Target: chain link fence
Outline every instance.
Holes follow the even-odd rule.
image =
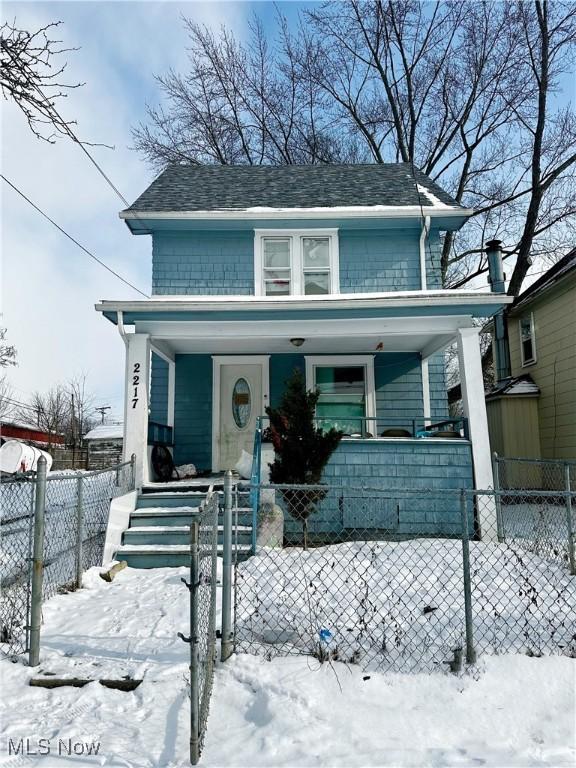
[[[35,489],[34,477],[28,474],[18,477],[0,478],[0,537],[1,545],[0,576],[0,648],[11,655],[25,652],[28,647],[28,619],[30,608],[30,584],[31,576]]]
[[[554,491],[576,490],[576,460],[561,460],[533,459],[504,457],[494,454],[493,459],[495,488],[498,489],[531,491],[535,490]]]
[[[134,489],[133,462],[126,462],[111,469],[95,472],[81,472],[51,473],[46,477],[44,518],[42,602],[57,593],[75,589],[80,585],[82,572],[91,566],[101,564],[110,503],[112,499]],[[0,479],[0,528],[2,535],[0,622],[0,649],[3,654],[17,656],[29,650],[33,538],[34,533],[36,488],[38,480],[34,472],[28,474]]]
[[[574,573],[573,532],[570,527],[566,510],[567,500],[576,489],[576,461],[556,460],[539,460],[501,457],[494,453],[493,462],[494,486],[498,494],[496,499],[499,525],[498,534],[499,540],[508,542],[536,555],[540,555],[566,566]]]
[[[180,634],[181,638],[190,644],[190,690],[191,714],[190,759],[192,764],[198,764],[206,730],[213,679],[216,648],[216,597],[217,575],[218,518],[219,506],[217,493],[211,492],[201,506],[197,518],[191,522],[191,549],[190,580],[187,586],[190,592],[190,637]]]
[[[260,486],[256,554],[243,562],[240,550],[235,557],[235,650],[270,657],[306,653],[324,661],[335,660],[360,664],[367,669],[402,671],[458,669],[464,654],[471,660],[476,652],[489,653],[508,652],[576,654],[576,579],[570,576],[567,560],[549,556],[545,540],[540,541],[532,528],[502,538],[498,515],[500,495],[493,491],[479,493],[468,490],[387,490],[326,486]],[[567,527],[562,534],[564,551],[568,550]]]

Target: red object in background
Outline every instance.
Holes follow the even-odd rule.
[[[0,436],[5,439],[14,439],[39,443],[58,445],[64,445],[64,436],[60,435],[50,435],[42,430],[29,427],[6,423],[0,425]]]

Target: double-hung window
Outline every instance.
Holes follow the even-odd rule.
[[[374,359],[372,355],[342,355],[338,356],[306,356],[306,383],[309,390],[319,390],[319,397],[316,408],[316,415],[319,425],[327,429],[333,427],[349,435],[376,433],[374,420],[375,414]]]
[[[520,343],[522,366],[526,366],[536,362],[536,352],[534,328],[534,321],[533,314],[530,313],[520,318],[519,324],[520,334]]]
[[[301,295],[326,295],[339,292],[338,247],[337,230],[308,230],[295,232],[278,230],[257,230],[255,234],[255,295],[276,296]]]

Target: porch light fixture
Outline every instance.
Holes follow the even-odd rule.
[[[305,340],[304,338],[292,338],[291,337],[290,342],[294,347],[300,347],[304,344]]]

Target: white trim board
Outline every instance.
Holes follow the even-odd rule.
[[[212,471],[218,471],[219,457],[218,441],[220,430],[220,381],[221,377],[220,370],[222,365],[231,364],[260,364],[262,368],[262,401],[260,411],[260,415],[264,414],[270,398],[269,367],[269,361],[270,355],[213,355],[212,415]]]

